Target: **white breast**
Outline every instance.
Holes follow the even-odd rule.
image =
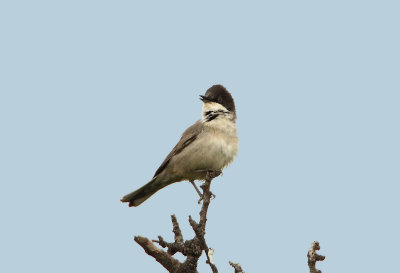
[[[221,169],[225,167],[232,162],[233,158],[237,155],[238,149],[238,142],[236,125],[233,119],[226,116],[220,116],[215,119],[211,121],[203,123],[204,127],[203,134],[205,135],[201,137],[209,148],[205,151],[203,155],[205,159],[214,164],[215,169]]]

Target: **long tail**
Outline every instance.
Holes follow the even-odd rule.
[[[159,190],[168,185],[167,183],[161,183],[155,180],[158,177],[154,177],[152,180],[140,188],[133,192],[129,194],[124,196],[121,200],[121,202],[129,202],[129,207],[135,206],[134,207],[138,206],[153,195],[155,193]]]

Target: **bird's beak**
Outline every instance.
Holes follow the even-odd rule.
[[[202,95],[200,95],[200,100],[204,102],[209,102],[210,100],[206,97]]]

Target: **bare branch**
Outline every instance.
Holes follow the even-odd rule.
[[[229,264],[235,269],[235,273],[245,273],[241,267],[242,266],[238,263],[234,263],[231,261],[229,261]]]
[[[320,247],[319,242],[315,241],[312,243],[307,255],[308,259],[308,264],[310,271],[310,273],[321,273],[321,270],[316,269],[316,262],[319,261],[323,261],[325,258],[325,256],[320,255],[315,251],[320,250]]]
[[[145,250],[147,254],[153,257],[171,273],[197,273],[197,263],[204,250],[207,258],[207,264],[209,264],[213,273],[218,273],[218,270],[212,258],[214,250],[212,248],[208,248],[205,238],[208,207],[212,196],[214,196],[210,190],[211,181],[216,177],[220,175],[222,171],[219,170],[215,171],[207,171],[206,180],[204,184],[201,187],[203,191],[202,197],[203,203],[199,215],[200,215],[200,219],[198,223],[189,215],[189,222],[195,234],[193,239],[184,241],[179,224],[175,215],[171,215],[172,226],[173,224],[174,242],[172,243],[167,242],[160,236],[158,236],[158,240],[153,240],[153,242],[144,237],[138,236],[135,237],[135,241]],[[171,256],[178,252],[182,253],[186,258],[185,262],[180,262]],[[231,264],[235,269],[235,273],[238,272],[244,273],[239,264]],[[158,243],[162,248],[167,248],[167,252],[156,247],[153,243],[154,242]],[[237,267],[242,271],[238,271]]]
[[[139,236],[135,236],[134,240],[144,249],[147,254],[153,257],[164,267],[170,272],[175,272],[178,268],[180,264],[180,262],[164,251],[158,248],[148,239],[144,237]]]
[[[179,244],[183,244],[183,236],[181,230],[179,226],[179,224],[175,215],[171,215],[171,218],[173,226],[173,232],[175,235],[175,242]]]
[[[158,240],[154,240],[152,241],[157,243],[164,248],[168,248],[167,253],[173,255],[178,252],[182,252],[183,250],[184,243],[182,233],[175,215],[171,215],[171,219],[173,226],[173,232],[175,235],[175,242],[173,243],[169,243],[164,240],[162,236],[158,236]]]

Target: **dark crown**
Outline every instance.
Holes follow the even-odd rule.
[[[235,112],[235,106],[234,101],[231,94],[230,94],[224,86],[220,85],[213,85],[213,86],[209,88],[206,92],[204,96],[201,96],[201,100],[204,102],[209,101],[218,103],[222,105],[228,110],[232,112]]]

